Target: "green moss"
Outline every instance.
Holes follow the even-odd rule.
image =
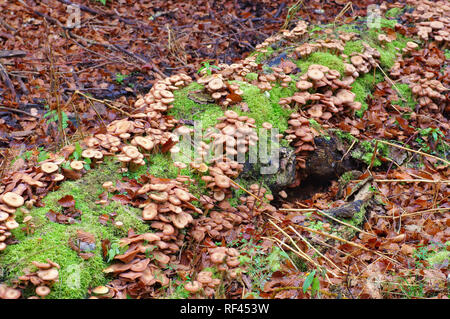
[[[261,63],[268,59],[276,50],[274,49],[270,46],[269,46],[265,49],[268,51],[264,53],[262,52],[257,52],[253,53],[256,54],[256,58],[255,62],[257,63]]]
[[[371,95],[372,91],[376,84],[384,80],[382,73],[377,70],[375,73],[375,75],[371,72],[358,77],[352,85],[352,92],[355,93],[355,101],[362,103],[362,108],[355,113],[361,117],[367,109],[368,105],[366,101],[367,97]]]
[[[445,51],[445,56],[447,60],[450,60],[450,50],[449,49],[445,49],[444,53]]]
[[[180,90],[174,92],[174,96],[175,100],[173,104],[173,108],[169,110],[168,115],[173,116],[178,119],[193,120],[201,121],[204,128],[207,127],[211,127],[217,124],[217,118],[223,115],[223,111],[221,107],[215,104],[199,104],[188,98],[188,93],[194,91],[203,89],[203,86],[195,82],[193,82],[188,86]]]
[[[357,140],[354,136],[347,132],[342,131],[338,129],[334,131],[337,137],[341,139],[341,140],[345,140],[350,143],[353,143],[354,140]]]
[[[311,54],[305,59],[300,59],[295,62],[300,69],[302,74],[306,72],[311,64],[320,64],[328,67],[335,70],[339,71],[342,76],[344,73],[344,64],[341,58],[336,55],[332,53],[326,52],[315,52]]]
[[[356,52],[360,53],[363,52],[364,48],[364,47],[361,40],[357,40],[355,41],[347,41],[345,45],[343,53],[347,55],[349,55],[352,53]]]
[[[438,251],[434,252],[427,257],[426,260],[433,266],[436,264],[440,264],[444,263],[445,260],[450,260],[450,251],[448,250],[447,249],[450,244],[450,243],[448,240],[443,248],[442,248]]]
[[[351,153],[351,157],[364,161],[367,165],[371,165],[373,155],[375,148],[374,150],[375,140],[369,141],[361,141],[357,148]],[[381,161],[377,158],[379,154],[380,155],[385,157],[388,155],[389,149],[387,145],[383,143],[378,143],[377,148],[377,156],[374,158],[373,167],[377,167],[382,165]]]
[[[12,231],[19,243],[14,245],[9,245],[0,258],[0,262],[6,274],[6,280],[10,280],[23,273],[24,268],[29,268],[33,260],[44,262],[47,257],[61,266],[59,281],[54,286],[48,298],[85,298],[88,288],[103,284],[108,281],[102,270],[108,266],[102,257],[101,240],[106,239],[113,241],[125,236],[128,229],[132,228],[138,233],[149,232],[149,227],[140,220],[141,210],[112,201],[105,206],[95,204],[99,194],[103,192],[101,185],[108,180],[118,180],[121,176],[117,172],[118,165],[111,161],[107,161],[104,165],[88,173],[82,178],[76,181],[67,181],[61,184],[59,190],[49,193],[42,201],[45,206],[31,209],[30,214],[36,227],[35,232],[27,236],[21,229],[24,225]],[[79,209],[82,213],[80,221],[69,225],[60,224],[49,221],[45,214],[50,210],[61,211],[61,206],[56,202],[65,195],[72,195],[75,200],[75,208]],[[76,235],[78,229],[96,236],[96,248],[93,252],[94,256],[87,260],[83,260],[77,253],[68,246],[68,240]],[[99,215],[117,213],[115,220],[124,222],[122,229],[117,229],[109,223],[105,226],[99,222]],[[20,210],[17,215],[17,220],[20,224],[24,218]]]
[[[258,76],[258,74],[256,73],[249,73],[244,77],[248,80],[252,81],[257,80]]]
[[[398,17],[403,11],[403,9],[401,8],[392,8],[388,10],[385,15],[387,18],[391,18]]]
[[[243,82],[238,82],[243,92],[243,101],[247,103],[250,112],[244,112],[239,108],[235,107],[232,109],[239,114],[248,116],[254,118],[256,122],[255,123],[258,129],[262,127],[262,123],[267,122],[271,123],[275,129],[277,127],[280,133],[285,131],[288,127],[287,121],[291,112],[281,107],[278,103],[280,96],[291,96],[295,91],[295,89],[291,87],[287,88],[283,88],[277,85],[269,92],[270,96],[269,97],[265,94],[261,92],[259,88],[253,85]]]
[[[416,102],[414,97],[413,96],[411,89],[408,84],[404,84],[403,83],[399,84],[396,84],[395,87],[397,88],[401,95],[398,100],[390,102],[394,105],[400,105],[406,107],[406,106],[414,110],[417,103]],[[401,96],[404,96],[403,97],[406,101],[402,100]]]

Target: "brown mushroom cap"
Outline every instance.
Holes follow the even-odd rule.
[[[24,203],[24,199],[22,196],[12,192],[8,192],[4,194],[3,193],[2,199],[4,203],[11,207],[17,208],[23,205]]]
[[[195,293],[199,291],[202,287],[202,284],[199,282],[194,280],[194,281],[186,283],[184,287],[188,292]]]
[[[49,263],[46,263],[34,261],[32,261],[32,264],[38,268],[42,270],[46,270],[51,268],[53,266]]]
[[[108,293],[110,292],[108,291],[110,291],[108,287],[104,286],[99,286],[97,287],[93,289],[92,288],[92,293],[96,295],[104,295]]]
[[[185,201],[185,202],[190,200],[191,198],[190,194],[187,192],[181,189],[177,188],[176,190],[175,188],[175,194],[181,201]]]
[[[52,180],[56,182],[58,182],[64,180],[65,176],[64,178],[64,175],[60,174],[53,174],[52,176]]]
[[[43,297],[47,296],[51,291],[49,287],[45,286],[39,286],[37,287],[36,287],[35,291],[38,296]]]
[[[58,279],[59,275],[58,269],[52,268],[51,269],[38,271],[37,276],[43,280],[48,281],[54,281]]]
[[[208,284],[212,282],[213,281],[212,276],[212,272],[208,271],[202,271],[198,273],[197,277],[197,281],[198,281],[203,284]]]
[[[46,162],[41,165],[41,170],[45,173],[50,174],[56,172],[59,168],[60,167],[56,164],[51,162]]]
[[[214,181],[218,187],[223,188],[228,188],[230,187],[230,183],[229,178],[223,175],[217,174],[214,179]]]
[[[21,291],[20,290],[7,287],[3,293],[2,299],[19,299],[21,295]]]
[[[75,160],[70,163],[70,167],[74,170],[79,171],[83,169],[85,162],[83,161],[79,161]]]
[[[144,207],[142,215],[144,221],[145,220],[152,220],[156,218],[158,211],[158,205],[155,203],[149,203]]]
[[[172,214],[170,217],[170,219],[174,225],[176,227],[180,229],[181,229],[187,226],[193,219],[191,215],[187,213],[183,212],[182,212],[178,214]]]
[[[311,82],[302,80],[296,83],[296,87],[300,90],[306,90],[310,89],[313,85]]]
[[[308,78],[309,78],[315,81],[318,81],[324,78],[324,73],[318,69],[309,69],[307,73]]]
[[[136,136],[133,140],[135,141],[136,145],[138,145],[145,149],[146,150],[150,150],[154,147],[154,143],[148,138],[146,138],[142,136]]]
[[[358,55],[354,55],[356,56],[352,56],[351,59],[350,59],[353,65],[358,66],[362,64],[363,64],[364,61],[362,57]]]
[[[212,254],[211,253],[210,259],[211,257],[211,262],[215,264],[219,264],[223,262],[224,262],[225,258],[226,258],[226,254],[222,252],[216,252]]]
[[[224,112],[225,117],[232,119],[237,119],[239,116],[236,112],[231,110],[228,110]]]
[[[138,158],[141,154],[138,149],[134,146],[130,145],[123,147],[123,151],[128,158],[134,159]]]
[[[222,89],[224,87],[224,83],[223,83],[222,79],[218,78],[214,78],[208,82],[208,86],[211,90],[216,91]]]

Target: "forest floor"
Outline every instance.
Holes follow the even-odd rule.
[[[131,1],[0,0],[0,172],[0,298],[192,298],[448,298],[449,226],[449,68],[450,6],[426,1],[228,1],[156,1],[135,3]],[[277,171],[264,175],[259,166],[248,165],[252,142],[266,140],[263,136],[238,139],[241,127],[252,133],[277,129],[281,140],[275,143],[283,150]],[[196,160],[181,146],[201,122],[204,129],[216,127],[220,132],[192,143],[200,153],[223,144],[237,154],[243,152],[245,162]],[[239,143],[225,141],[230,133]]]

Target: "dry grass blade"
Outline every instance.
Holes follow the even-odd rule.
[[[399,264],[401,264],[399,262],[393,259],[378,252],[365,247],[361,245],[344,239],[333,235],[316,230],[303,226],[299,225],[295,225],[295,226],[307,231],[313,232],[321,235],[327,237],[340,241],[355,247],[358,248],[362,249],[366,251],[371,252],[394,263]]]
[[[291,226],[289,226],[290,229],[311,248],[320,256],[326,260],[337,269],[342,273],[346,273],[344,271],[339,268],[336,264],[318,250],[304,237]]]
[[[271,220],[269,220],[269,222],[288,238],[292,243],[294,245],[299,256],[303,257],[304,259],[308,261],[315,266],[315,267],[321,269],[325,269],[320,265],[318,264],[305,253],[300,249],[294,239],[281,228],[277,225]],[[329,270],[326,271],[328,271],[336,277],[339,277],[335,273]],[[272,237],[278,241],[278,242],[282,243],[282,242],[278,239],[274,237]],[[284,243],[282,244],[286,245],[288,245]],[[327,278],[329,281],[328,277]]]
[[[448,165],[450,165],[450,161],[444,159],[436,156],[419,151],[405,147],[392,143],[383,140],[379,140],[379,142],[395,147],[401,149],[419,154],[423,156],[433,158],[437,160],[441,161],[447,164]]]

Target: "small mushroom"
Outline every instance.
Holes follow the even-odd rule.
[[[39,286],[37,287],[36,287],[35,291],[38,296],[42,297],[46,297],[51,291],[49,287],[45,286]]]

